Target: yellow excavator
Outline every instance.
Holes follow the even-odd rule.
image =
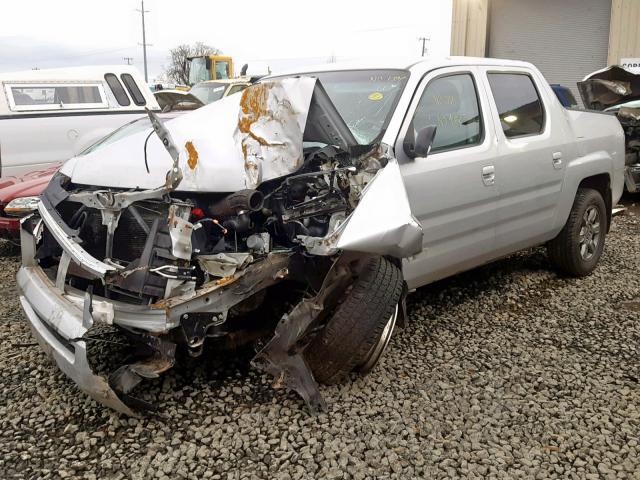
[[[189,85],[192,86],[197,83],[205,81],[216,80],[224,80],[234,78],[233,63],[232,57],[216,55],[202,55],[187,58],[187,67],[189,74]]]

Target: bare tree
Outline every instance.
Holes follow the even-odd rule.
[[[188,85],[188,68],[186,60],[189,57],[204,55],[217,55],[221,53],[218,49],[200,42],[190,45],[186,44],[180,45],[170,50],[169,60],[170,64],[165,70],[166,76],[175,83]]]

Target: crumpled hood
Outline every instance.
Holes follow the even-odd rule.
[[[619,104],[628,102],[633,100],[640,99],[640,75],[634,73],[620,66],[612,66],[593,73],[587,76],[580,82],[577,85],[585,107],[595,110],[602,110]]]
[[[303,163],[303,139],[350,146],[356,143],[340,116],[324,114],[323,132],[313,127],[312,138],[304,134],[309,114],[328,106],[315,98],[325,96],[326,92],[314,78],[298,77],[267,82],[251,86],[238,95],[232,95],[164,123],[179,151],[179,164],[184,176],[176,191],[230,192],[246,188],[255,188],[262,182],[295,172]],[[77,184],[133,189],[151,189],[163,185],[173,162],[171,157],[151,127],[146,131],[137,133],[68,161],[61,171]],[[328,117],[336,124],[327,130]],[[329,100],[329,108],[335,109]]]

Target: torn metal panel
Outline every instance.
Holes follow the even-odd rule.
[[[399,166],[395,160],[390,160],[384,168],[378,171],[376,175],[363,191],[362,196],[356,208],[344,221],[340,222],[323,238],[300,237],[310,253],[321,255],[331,255],[340,250],[390,255],[399,258],[407,258],[422,251],[422,227],[412,214]]]
[[[319,391],[318,386],[304,357],[304,349],[305,345],[301,346],[302,341],[306,334],[310,331],[324,309],[328,299],[337,292],[344,289],[351,273],[348,269],[341,266],[336,261],[326,276],[320,289],[315,296],[301,300],[290,313],[283,316],[276,327],[273,337],[256,355],[252,361],[253,366],[272,375],[275,379],[275,387],[283,386],[298,393],[305,401],[311,413],[326,411],[326,404]]]

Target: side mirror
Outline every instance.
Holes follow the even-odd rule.
[[[414,140],[413,130],[412,132],[407,134],[403,143],[403,148],[407,156],[412,159],[428,156],[435,138],[437,127],[436,125],[430,125],[419,130]]]

